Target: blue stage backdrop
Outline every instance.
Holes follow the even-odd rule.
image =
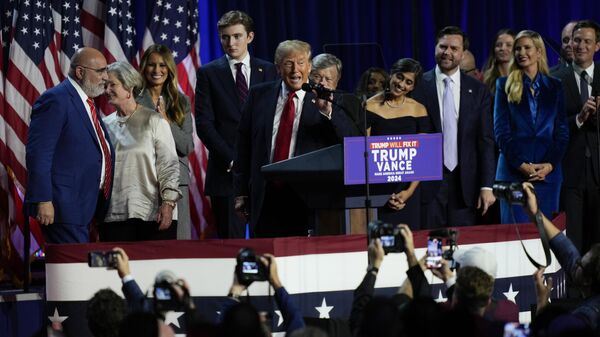
[[[502,28],[511,28],[515,30],[532,29],[543,35],[546,40],[553,40],[553,46],[559,45],[561,30],[565,23],[573,19],[593,19],[600,22],[600,2],[593,0],[567,1],[557,0],[534,0],[530,1],[514,0],[495,1],[483,0],[377,0],[371,1],[349,0],[199,0],[201,36],[201,56],[203,64],[222,55],[216,28],[217,19],[228,10],[239,9],[251,15],[255,22],[256,35],[251,50],[254,55],[271,61],[278,42],[288,39],[301,39],[310,43],[315,54],[325,51],[335,54],[342,59],[344,66],[340,89],[353,90],[362,71],[372,65],[384,66],[387,70],[395,60],[404,57],[412,57],[422,62],[426,70],[434,66],[435,32],[447,25],[459,26],[468,33],[471,41],[471,50],[475,55],[478,67],[483,66],[495,33]],[[549,62],[552,66],[557,62],[558,54],[547,44]]]

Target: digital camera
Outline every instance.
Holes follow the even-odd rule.
[[[169,311],[184,311],[189,308],[191,301],[189,293],[182,280],[177,278],[171,271],[163,270],[157,274],[153,288],[153,294],[154,308],[156,313],[163,313]]]
[[[88,267],[103,267],[109,269],[117,269],[117,257],[120,252],[114,251],[90,251],[88,254]]]
[[[261,256],[256,254],[251,248],[242,248],[239,252],[237,257],[236,274],[239,283],[248,286],[255,281],[267,281],[269,277],[269,270],[260,260]]]
[[[385,254],[392,252],[405,252],[405,245],[404,238],[400,231],[400,226],[382,222],[383,221],[373,221],[369,223],[368,234],[368,238],[369,242],[373,239],[379,238],[382,244]]]
[[[515,205],[526,205],[526,196],[521,183],[513,182],[514,183],[498,182],[493,185],[493,193],[495,197],[502,200],[505,200],[509,203]]]

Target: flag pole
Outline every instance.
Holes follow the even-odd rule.
[[[28,210],[27,204],[23,206],[24,224],[24,231],[23,266],[23,290],[25,293],[29,292],[30,280],[30,253],[29,255],[30,249],[31,241],[30,234],[30,226]]]

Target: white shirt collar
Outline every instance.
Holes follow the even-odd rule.
[[[89,97],[88,96],[83,90],[79,84],[72,78],[69,75],[67,78],[76,90],[83,102],[86,102]],[[85,104],[87,110],[87,103],[86,105]]]
[[[235,64],[241,62],[243,63],[245,67],[250,68],[250,56],[248,52],[247,52],[244,58],[240,61],[233,58],[226,54],[226,57],[230,66],[230,67],[235,68]]]
[[[594,62],[592,62],[590,66],[588,68],[584,69],[574,63],[572,65],[573,69],[576,73],[576,74],[580,76],[581,72],[584,70],[585,70],[587,75],[590,80],[590,85],[592,81],[594,73]]]
[[[284,81],[282,80],[281,84],[281,88],[280,93],[281,91],[281,96],[285,99],[287,96],[289,92],[289,90],[286,85]],[[300,90],[295,91],[297,97],[299,101],[303,101],[304,97],[306,93],[304,90],[300,89]]]
[[[453,83],[456,84],[460,84],[460,75],[461,73],[459,68],[457,67],[455,72],[451,75],[447,75],[442,72],[438,65],[436,65],[435,70],[436,79],[439,81],[443,82],[446,77],[450,77]]]

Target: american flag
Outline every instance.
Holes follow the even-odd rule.
[[[0,5],[0,21],[2,49],[0,50],[0,137],[0,237],[3,249],[0,258],[0,280],[7,265],[7,257],[13,258],[19,252],[23,235],[21,228],[22,224],[21,207],[26,186],[25,146],[32,104],[44,91],[56,85],[66,78],[70,64],[70,58],[79,47],[88,46],[101,50],[109,63],[118,60],[126,60],[137,66],[142,51],[153,43],[165,44],[173,50],[177,66],[180,89],[194,102],[195,72],[199,65],[198,9],[197,0],[176,0],[149,2],[138,0],[1,0]],[[190,156],[191,176],[190,191],[190,205],[195,237],[205,238],[211,220],[210,205],[203,193],[203,188],[207,156],[207,152],[194,133],[195,151]],[[33,249],[43,246],[43,239],[35,222],[32,229]],[[136,34],[136,27],[145,27],[145,31]],[[145,11],[138,10],[145,7]]]

